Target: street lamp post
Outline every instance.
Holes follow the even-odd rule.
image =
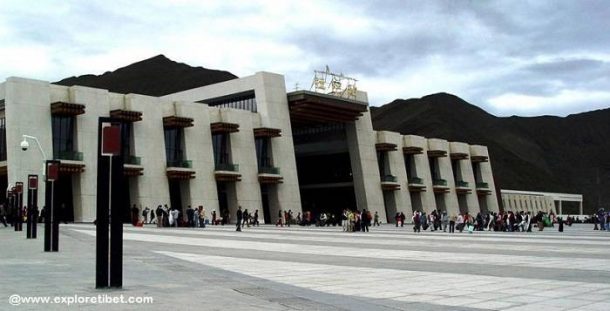
[[[38,148],[42,156],[43,164],[42,171],[42,175],[45,180],[45,213],[44,217],[45,221],[45,231],[44,252],[58,252],[58,246],[59,220],[55,212],[54,203],[54,182],[58,177],[58,171],[59,161],[49,160],[40,143],[37,137],[24,134],[20,146],[23,151],[27,151],[29,147],[28,139],[35,141]],[[34,206],[38,205],[34,202]]]

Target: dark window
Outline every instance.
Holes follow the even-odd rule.
[[[297,158],[297,172],[300,185],[316,184],[333,183],[352,182],[353,178],[351,168],[351,160],[348,152],[336,154],[318,155],[301,157]]]
[[[211,107],[231,108],[235,109],[246,110],[253,112],[257,112],[257,105],[255,96],[255,92],[253,90],[245,92],[223,96],[221,97],[209,99],[201,101]]]
[[[439,167],[438,158],[429,158],[430,168],[431,173],[433,181],[434,180],[440,180],[441,178],[440,170]]]
[[[273,165],[271,150],[271,143],[270,138],[266,137],[262,137],[260,138],[256,138],[255,142],[257,159],[259,168],[264,167],[272,167]]]
[[[483,182],[482,180],[480,163],[476,162],[477,163],[473,163],[473,169],[475,180],[476,183],[480,183]]]
[[[6,152],[6,119],[7,118],[4,117],[0,118],[0,161],[6,161],[7,157]]]
[[[121,128],[121,134],[122,150],[123,157],[126,162],[128,158],[132,156],[132,132],[133,128],[132,123],[122,123]]]
[[[410,154],[406,154],[408,155],[405,155],[405,165],[408,179],[409,178],[419,177],[417,175],[415,161],[414,155]]]
[[[389,168],[388,161],[388,156],[387,152],[383,151],[378,151],[377,154],[378,164],[379,168],[380,176],[384,176],[391,175]]]
[[[212,136],[214,158],[215,164],[231,164],[230,158],[229,147],[229,134],[216,134]]]
[[[164,134],[165,138],[166,158],[168,162],[177,162],[185,160],[184,157],[183,146],[182,141],[183,129],[179,128],[172,128],[170,129],[165,129]]]
[[[455,159],[457,160],[452,160],[452,167],[455,181],[463,181],[461,172],[460,161],[460,160]]]
[[[53,116],[52,119],[53,152],[54,158],[60,158],[63,153],[76,151],[74,147],[75,118],[71,116]]]

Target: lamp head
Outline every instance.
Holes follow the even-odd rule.
[[[22,142],[20,144],[21,149],[24,151],[25,151],[29,148],[29,144],[26,138],[24,137]]]

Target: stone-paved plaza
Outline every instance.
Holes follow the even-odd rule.
[[[0,310],[66,309],[66,304],[22,304],[16,308],[9,304],[9,296],[110,296],[153,297],[153,304],[120,304],[76,303],[67,307],[74,309],[221,310],[592,310],[610,310],[610,233],[592,230],[592,225],[574,225],[561,234],[553,227],[542,232],[522,233],[483,232],[450,234],[436,232],[412,233],[410,225],[400,229],[390,225],[372,228],[370,233],[345,233],[338,227],[289,227],[262,226],[235,233],[234,226],[209,226],[205,228],[157,228],[150,224],[143,228],[124,226],[124,285],[122,290],[95,290],[95,227],[90,224],[61,224],[59,253],[44,253],[42,227],[37,240],[26,240],[24,232],[16,232],[10,227],[0,229],[0,291],[2,298]]]

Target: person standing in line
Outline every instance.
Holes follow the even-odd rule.
[[[373,226],[380,226],[379,217],[378,213],[376,210],[374,216],[374,221]]]
[[[163,225],[163,210],[161,206],[162,205],[158,205],[158,206],[155,211],[157,218],[157,227],[162,227]]]
[[[180,211],[176,208],[174,207],[171,212],[171,216],[173,219],[174,223],[174,227],[178,227],[179,225]]]
[[[186,210],[187,222],[187,227],[193,227],[194,223],[193,225],[194,210],[190,207],[192,206],[188,205]]]
[[[60,206],[60,215],[61,219],[65,225],[66,223],[67,225],[67,211],[66,207],[64,203],[63,202]],[[134,206],[135,208],[135,205]]]
[[[443,211],[441,216],[441,220],[442,228],[443,232],[446,232],[447,227],[449,220],[449,218],[446,211]]]
[[[241,206],[238,206],[238,209],[236,213],[236,220],[237,218],[236,225],[236,231],[242,231],[241,228],[241,224],[243,216],[243,213],[241,209]]]
[[[6,227],[8,227],[6,220],[6,212],[4,204],[0,204],[0,222]]]
[[[344,232],[346,232],[348,228],[348,214],[347,209],[344,209],[341,217],[342,223],[342,227]]]
[[[155,215],[156,215],[155,211],[151,210],[150,211],[150,218],[149,223],[152,224],[158,222],[155,219]]]
[[[200,227],[200,221],[199,223],[200,217],[200,209],[198,208],[194,208],[193,211],[193,227],[197,227],[196,228]]]
[[[370,212],[369,212],[365,209],[363,209],[361,217],[361,231],[364,232],[369,232],[370,220],[371,217]]]
[[[206,217],[206,212],[202,205],[198,207],[199,213],[199,227],[204,228],[206,227],[205,221]]]
[[[276,228],[279,224],[282,228],[283,226],[283,220],[284,216],[281,209],[279,209],[278,214],[278,221],[276,223]]]
[[[419,230],[420,224],[419,213],[420,212],[417,211],[413,212],[412,220],[413,226],[413,231],[416,232],[420,232],[420,228]]]
[[[216,212],[214,209],[211,214],[212,216],[212,225],[217,225],[217,217]]]
[[[449,231],[450,233],[454,233],[455,231],[455,226],[457,218],[458,217],[454,214],[450,217],[449,222]]]
[[[428,220],[427,216],[425,212],[421,212],[420,214],[419,212],[419,217],[421,225],[422,230],[426,231],[428,227]]]
[[[461,233],[463,231],[464,227],[464,223],[465,223],[463,215],[459,214],[458,213],[456,224],[457,228],[460,232]]]
[[[136,206],[136,204],[133,204],[132,209],[132,225],[136,227],[139,221],[139,210]]]
[[[142,212],[143,220],[143,224],[149,223],[148,222],[148,214],[150,210],[146,205],[145,210],[144,208]]]

